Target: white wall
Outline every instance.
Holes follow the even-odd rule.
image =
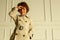
[[[30,10],[28,14],[32,20],[33,24],[35,30],[33,39],[31,40],[60,40],[60,0],[0,0],[0,40],[9,40],[9,38],[15,26],[14,25],[13,19],[12,21],[8,14],[12,7],[16,6],[17,4],[18,3],[22,1],[26,1],[28,4],[30,8]]]

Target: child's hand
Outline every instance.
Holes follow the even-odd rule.
[[[22,6],[17,6],[18,9],[22,9]]]

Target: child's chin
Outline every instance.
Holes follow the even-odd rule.
[[[22,14],[23,17],[25,14]]]

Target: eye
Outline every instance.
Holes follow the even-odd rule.
[[[25,10],[24,8],[23,10]]]

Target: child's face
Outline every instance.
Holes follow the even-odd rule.
[[[22,15],[26,15],[27,10],[26,9],[25,7],[21,6],[20,5],[18,10],[21,14]]]

